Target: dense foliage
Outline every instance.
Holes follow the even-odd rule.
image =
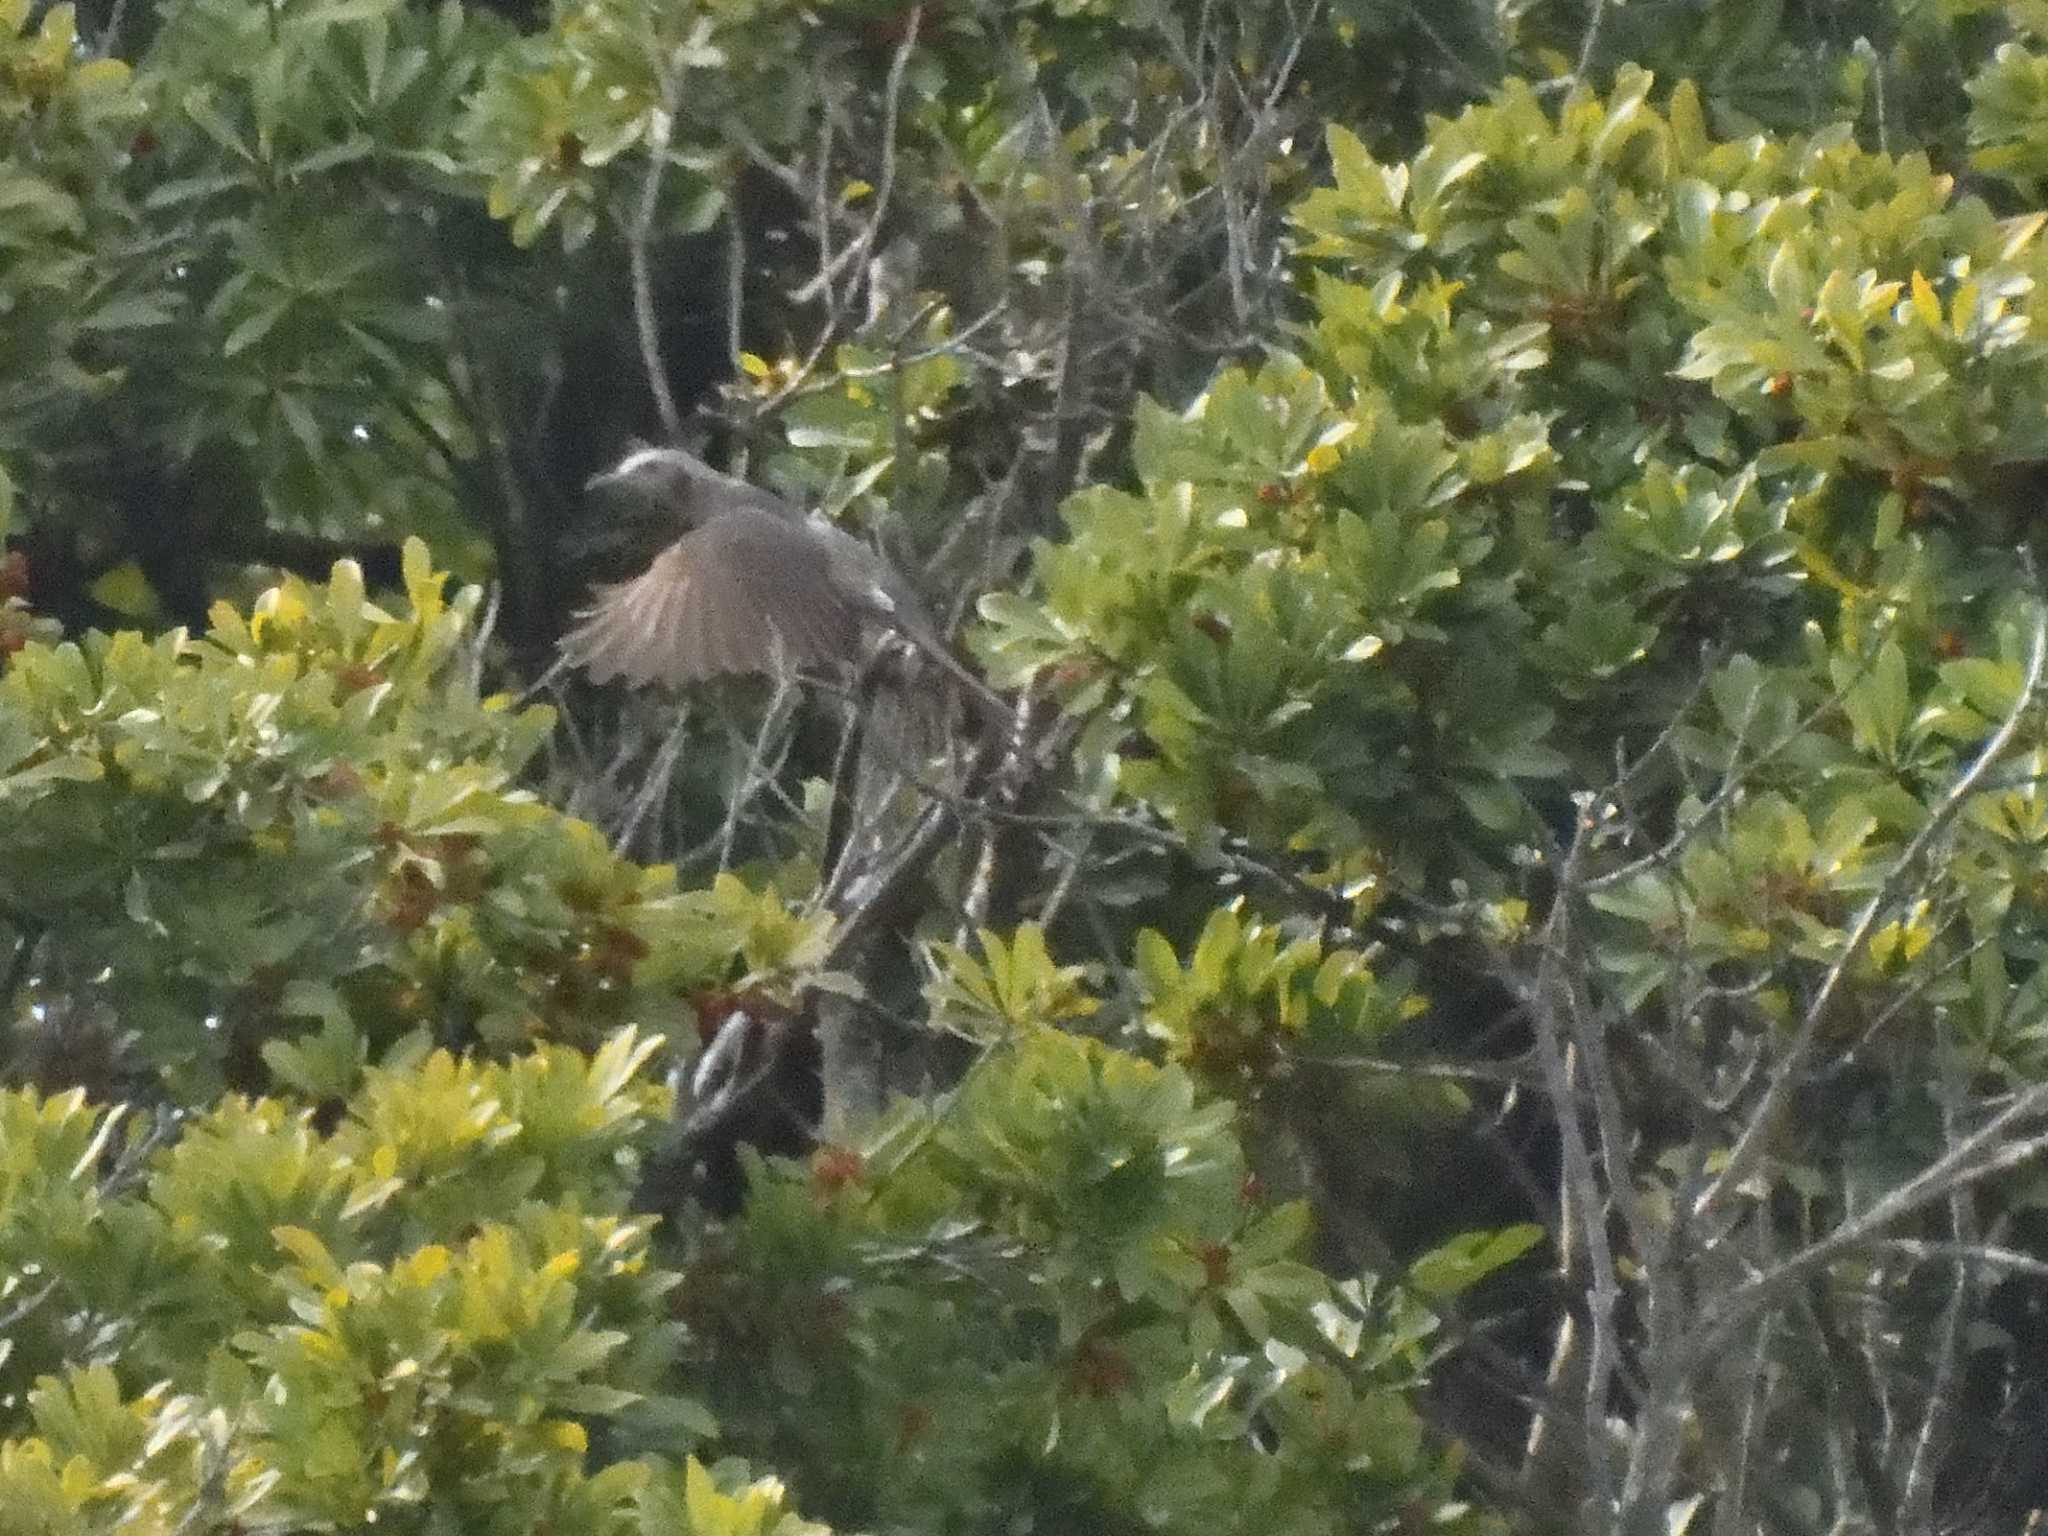
[[[1519,4],[602,0],[168,0],[149,8],[0,4],[1,919],[11,943],[0,1111],[0,1527],[30,1531],[952,1532],[2017,1529],[2038,1508],[2048,1039],[2048,630],[2036,527],[2047,480],[2048,11],[2031,0],[1564,0]],[[858,699],[755,680],[622,700],[549,674],[548,644],[589,580],[632,568],[663,530],[589,515],[577,487],[634,432],[691,438],[890,549],[1016,712],[936,739],[840,734]],[[824,1033],[829,1126],[807,1161],[743,1156],[749,1195],[729,1220],[658,1186],[700,1047],[755,1019]]]

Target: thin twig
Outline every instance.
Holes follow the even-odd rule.
[[[819,271],[791,295],[797,303],[808,303],[825,291],[849,262],[863,258],[872,247],[889,208],[896,176],[898,123],[907,64],[917,41],[923,9],[921,4],[910,9],[901,40],[892,59],[885,88],[882,157],[869,218],[851,242],[837,254],[822,262]],[[828,170],[822,163],[818,171],[821,186]]]
[[[1916,1175],[1894,1188],[1863,1212],[1764,1273],[1729,1291],[1703,1318],[1695,1345],[1702,1354],[1717,1346],[1725,1333],[1782,1289],[1811,1270],[1875,1242],[1889,1225],[1958,1190],[2048,1152],[2048,1134],[2037,1134],[2015,1142],[2002,1141],[2008,1132],[2031,1118],[2048,1114],[2048,1083],[2018,1094],[2001,1112]]]
[[[1608,1208],[1582,1118],[1557,1004],[1568,984],[1561,974],[1574,947],[1568,933],[1571,902],[1556,901],[1540,942],[1538,971],[1524,998],[1537,1033],[1537,1056],[1561,1139],[1564,1207],[1575,1215],[1591,1276],[1588,1304],[1593,1330],[1583,1389],[1581,1426],[1593,1505],[1603,1521],[1614,1508],[1617,1489],[1606,1427],[1609,1393],[1619,1360],[1618,1311],[1620,1292],[1615,1259],[1607,1228]],[[1564,890],[1572,889],[1594,818],[1581,816],[1560,877]]]
[[[1582,40],[1574,73],[1575,84],[1587,82],[1604,21],[1608,0],[1593,0],[1593,5]]]
[[[793,695],[794,674],[788,669],[778,669],[770,702],[752,739],[747,760],[739,784],[730,791],[727,812],[720,836],[717,868],[722,872],[730,868],[739,825],[743,811],[764,779],[763,769],[770,739],[780,729]]]
[[[663,431],[669,441],[679,440],[682,425],[661,352],[652,288],[649,251],[674,124],[675,86],[671,69],[662,70],[659,104],[653,109],[648,140],[648,164],[637,211],[630,228],[627,241],[635,325],[642,364]]]

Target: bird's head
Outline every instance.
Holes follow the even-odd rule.
[[[681,448],[635,444],[615,465],[591,477],[584,486],[588,492],[625,497],[652,503],[667,503],[685,511],[694,499],[690,492],[706,478],[721,478],[698,458]]]
[[[657,509],[691,527],[699,526],[716,513],[746,505],[788,516],[791,511],[770,494],[715,469],[685,449],[634,444],[616,465],[592,477],[584,486],[587,492],[618,497]]]

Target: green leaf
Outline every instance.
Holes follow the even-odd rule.
[[[87,330],[114,331],[146,328],[167,324],[176,318],[173,301],[162,295],[130,295],[110,301],[91,312],[80,324]]]
[[[1422,1295],[1443,1301],[1458,1295],[1486,1277],[1516,1260],[1543,1240],[1543,1228],[1534,1224],[1520,1224],[1500,1229],[1465,1233],[1419,1257],[1409,1268],[1409,1283]]]
[[[222,356],[233,357],[260,341],[279,323],[292,307],[294,300],[287,296],[264,306],[242,320],[229,332],[222,345]]]
[[[154,587],[138,563],[132,560],[123,562],[98,576],[87,588],[93,600],[109,610],[127,617],[146,619],[155,618],[161,612],[161,604]]]

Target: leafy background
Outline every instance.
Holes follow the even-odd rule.
[[[2044,654],[2036,527],[2048,450],[2041,286],[2048,10],[2028,0],[1525,0],[1518,4],[620,0],[546,6],[299,0],[40,6],[0,7],[0,652],[0,917],[11,936],[0,1131],[0,1494],[26,1530],[948,1531],[2017,1529],[2046,1500],[2040,1445]],[[594,515],[577,488],[632,435],[687,436],[889,549],[1019,711],[993,775],[935,747],[851,874],[825,867],[838,702],[754,683],[625,700],[550,675],[550,644],[589,582],[633,568],[663,531]],[[734,1012],[805,1018],[852,1007],[899,1097],[792,1164],[750,1156],[741,1213],[635,1209],[691,1055]]]

